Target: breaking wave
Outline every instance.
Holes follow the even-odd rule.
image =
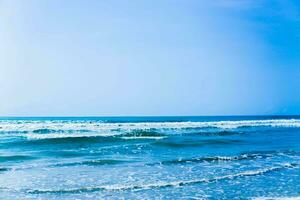
[[[272,120],[251,120],[229,121],[220,121],[198,122],[158,122],[114,123],[104,123],[100,121],[36,121],[24,122],[9,120],[11,121],[0,121],[0,132],[5,133],[6,131],[18,133],[35,133],[39,134],[56,133],[67,133],[69,132],[84,133],[88,132],[115,133],[122,131],[150,130],[165,129],[205,129],[209,128],[228,129],[233,129],[249,127],[300,127],[300,119],[276,119]]]

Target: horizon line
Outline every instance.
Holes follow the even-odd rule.
[[[86,115],[76,115],[72,116],[64,115],[50,116],[52,115],[46,116],[47,115],[41,116],[0,116],[0,118],[109,118],[109,117],[113,118],[131,117],[135,118],[144,117],[258,117],[256,116],[263,117],[273,117],[271,116],[277,117],[284,116],[282,117],[295,116],[299,116],[300,118],[300,114],[259,114],[255,115],[251,114],[249,115],[101,115],[90,115],[92,116]]]

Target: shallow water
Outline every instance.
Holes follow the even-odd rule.
[[[0,118],[0,199],[263,199],[300,198],[300,117],[296,116],[279,117],[275,116],[258,117],[128,117],[74,118]]]

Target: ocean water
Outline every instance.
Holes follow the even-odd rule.
[[[151,199],[299,199],[300,195],[300,116],[265,116],[255,117],[138,117],[62,118],[0,118],[0,199]]]

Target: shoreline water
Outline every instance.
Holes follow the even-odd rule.
[[[144,118],[101,118],[94,119],[82,118],[55,118],[0,119],[0,199],[75,199],[123,199],[164,199],[168,198],[177,199],[221,199],[290,198],[299,196],[300,178],[300,117],[281,118],[254,116],[249,118],[235,116],[234,118],[206,117]]]

